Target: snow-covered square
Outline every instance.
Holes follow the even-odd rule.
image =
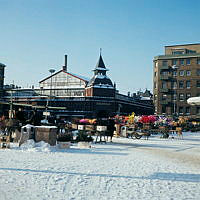
[[[166,139],[161,139],[158,134],[148,139],[135,140],[126,138],[114,138],[112,143],[108,142],[105,144],[92,144],[91,148],[81,149],[75,144],[68,149],[59,149],[56,147],[51,147],[47,144],[43,142],[35,144],[31,141],[27,144],[19,148],[13,145],[11,149],[0,149],[0,200],[65,200],[112,200],[116,199],[125,200],[142,200],[146,199],[157,200],[171,200],[175,199],[179,200],[200,199],[200,133],[188,133],[183,134],[183,139],[172,138]]]

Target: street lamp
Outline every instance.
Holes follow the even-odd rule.
[[[52,95],[52,74],[56,71],[54,69],[50,69],[49,72],[51,73],[51,77],[50,90],[50,99]]]
[[[176,113],[176,103],[177,95],[175,99],[176,90],[177,84],[175,88],[175,82],[174,80],[174,84],[172,88],[173,90],[173,99],[171,100],[174,100],[173,107],[173,112],[175,117]],[[172,72],[175,72],[178,68],[178,66],[174,65],[170,68],[172,68]]]
[[[51,98],[52,94],[52,74],[56,71],[54,69],[50,69],[49,71],[51,74],[50,88],[50,94],[48,98],[47,96],[46,109],[45,116],[45,120],[47,120],[47,117],[48,113],[47,112],[49,104],[49,98]]]

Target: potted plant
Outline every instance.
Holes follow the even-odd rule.
[[[86,131],[79,131],[79,132],[76,138],[76,142],[78,142],[78,147],[83,148],[89,148],[91,147],[91,143],[93,140],[93,138],[92,137],[88,135]]]
[[[64,134],[58,135],[57,141],[58,147],[62,149],[66,148],[70,148],[71,142],[73,141],[73,137],[72,134],[66,133],[68,134]]]

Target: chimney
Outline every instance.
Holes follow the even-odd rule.
[[[63,70],[67,71],[67,55],[65,55],[65,63],[63,67]]]

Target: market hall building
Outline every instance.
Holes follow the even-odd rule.
[[[15,88],[11,90],[7,90],[4,100],[9,101],[12,92],[12,101],[17,103],[26,104],[30,104],[36,106],[45,106],[46,108],[53,116],[67,118],[75,117],[88,118],[94,118],[114,116],[117,114],[123,115],[127,115],[133,112],[139,115],[146,114],[154,114],[154,109],[152,100],[143,100],[134,96],[120,94],[116,88],[116,86],[107,75],[108,70],[105,65],[101,55],[93,71],[93,75],[91,79],[69,72],[67,64],[67,56],[65,56],[65,63],[61,70],[52,74],[39,82],[39,88],[24,89],[20,88]],[[38,108],[38,110],[42,112],[43,110]],[[31,108],[24,107],[24,109],[29,109]]]

